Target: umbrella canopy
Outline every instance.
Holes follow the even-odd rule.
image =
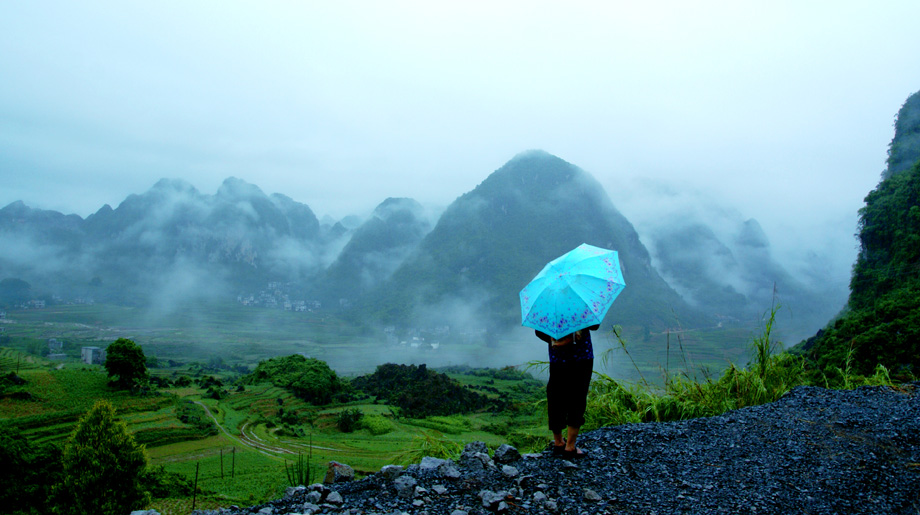
[[[522,313],[522,325],[539,330],[557,339],[581,329],[601,323],[615,299],[625,286],[617,252],[585,244],[548,263],[520,293]]]

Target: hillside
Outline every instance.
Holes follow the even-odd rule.
[[[920,160],[920,153],[913,142],[920,131],[920,118],[917,114],[918,94],[913,94],[899,113],[895,135],[890,147],[889,167],[878,186],[865,197],[865,205],[859,212],[858,236],[860,245],[850,284],[850,294],[846,311],[825,330],[796,347],[807,354],[825,374],[839,375],[839,370],[848,367],[859,373],[868,374],[879,363],[898,374],[915,374],[920,368]],[[914,159],[909,169],[902,169],[904,159]]]

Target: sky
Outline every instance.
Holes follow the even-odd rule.
[[[614,202],[639,228],[681,208],[715,209],[758,220],[781,251],[800,254],[815,249],[835,257],[842,272],[853,262],[857,211],[883,171],[896,111],[920,85],[920,1],[777,1],[521,2],[201,1],[113,2],[0,2],[0,207],[20,199],[30,206],[87,216],[105,204],[115,207],[130,194],[144,192],[162,177],[184,179],[207,195],[231,175],[309,205],[319,217],[367,213],[387,197],[411,197],[427,205],[444,207],[521,151],[541,148],[586,170],[602,183]]]

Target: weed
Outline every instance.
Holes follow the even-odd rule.
[[[458,457],[462,449],[461,445],[444,437],[443,434],[437,431],[422,431],[412,438],[408,448],[404,451],[397,455],[397,461],[402,464],[418,463],[423,458],[428,456],[445,459],[454,459]]]

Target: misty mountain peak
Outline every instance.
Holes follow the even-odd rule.
[[[265,197],[264,192],[257,186],[240,179],[233,177],[229,177],[223,181],[216,194],[216,197],[222,200],[231,201]]]
[[[165,178],[158,180],[151,189],[151,191],[166,193],[180,193],[198,195],[198,190],[193,185],[181,179],[172,179]]]
[[[769,247],[769,241],[761,226],[757,220],[752,218],[744,222],[741,227],[738,235],[736,241],[739,245],[757,248],[764,248]]]
[[[399,214],[408,214],[415,218],[423,218],[423,207],[415,200],[411,198],[398,198],[390,197],[385,200],[375,208],[373,215],[385,220],[389,220],[393,216]]]
[[[16,201],[12,202],[0,210],[0,212],[5,216],[14,217],[18,217],[27,216],[32,210],[21,199]]]

